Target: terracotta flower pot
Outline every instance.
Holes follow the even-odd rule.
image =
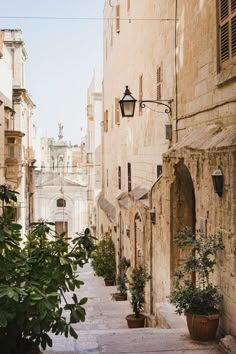
[[[145,323],[146,316],[141,314],[140,314],[138,318],[133,314],[126,316],[127,324],[128,324],[128,328],[142,328],[144,327]]]
[[[215,339],[216,333],[218,327],[219,319],[219,314],[209,315],[194,315],[187,313],[185,313],[188,328],[191,338],[197,340],[202,340],[204,341],[211,340]]]
[[[109,279],[104,279],[105,285],[108,286],[113,286],[114,283],[113,280]]]
[[[113,294],[112,296],[115,301],[126,301],[127,299],[127,294],[122,294],[124,295],[120,294]]]

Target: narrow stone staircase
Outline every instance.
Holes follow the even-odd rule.
[[[112,300],[111,294],[116,292],[116,287],[106,287],[102,278],[94,276],[93,271],[88,263],[80,272],[80,278],[85,284],[78,291],[78,297],[88,297],[88,302],[86,305],[86,322],[75,324],[74,328],[80,337],[76,340],[71,337],[67,338],[60,336],[53,336],[53,347],[45,353],[48,354],[119,354],[123,353],[130,354],[136,353],[141,354],[152,354],[156,353],[171,354],[208,354],[218,354],[218,342],[197,342],[191,340],[186,329],[185,324],[169,311],[168,306],[160,306],[160,315],[163,319],[160,323],[171,328],[167,329],[159,328],[128,329],[125,318],[127,314],[132,313],[131,307],[129,301],[125,301],[117,302]]]

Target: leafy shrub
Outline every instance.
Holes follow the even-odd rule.
[[[175,239],[176,244],[182,249],[185,250],[188,246],[189,250],[189,254],[186,258],[182,260],[182,263],[175,275],[174,289],[169,297],[171,302],[176,306],[176,313],[181,314],[186,311],[191,314],[208,315],[218,312],[219,306],[222,300],[218,287],[212,284],[210,277],[214,270],[216,263],[216,258],[217,252],[224,249],[223,241],[220,235],[206,235],[198,231],[196,235],[192,234],[189,228],[186,227],[179,233]],[[196,282],[192,280],[192,274],[196,274]]]
[[[66,338],[70,335],[77,339],[77,335],[73,327],[73,323],[85,320],[85,310],[83,305],[87,302],[87,298],[78,299],[75,292],[69,301],[66,297],[66,293],[80,287],[83,283],[78,277],[76,271],[78,266],[82,267],[86,261],[86,253],[77,240],[73,241],[72,249],[63,235],[58,235],[50,228],[55,224],[43,222],[33,223],[24,245],[21,248],[21,225],[12,222],[8,216],[10,207],[14,208],[14,204],[17,200],[17,193],[11,190],[6,186],[0,186],[0,199],[2,203],[2,215],[0,219],[0,344],[1,352],[5,354],[24,354],[34,347],[35,353],[40,352],[38,348],[40,346],[44,349],[48,346],[52,346],[52,341],[48,333],[64,334]],[[69,312],[69,319],[65,315],[65,310]]]
[[[145,298],[145,287],[146,281],[150,280],[151,276],[147,273],[146,266],[144,265],[139,265],[139,266],[133,269],[131,274],[130,275],[129,286],[129,290],[131,295],[131,299],[130,300],[132,308],[136,318],[138,318],[140,314],[140,312],[144,310]]]
[[[120,273],[117,277],[116,282],[118,286],[117,287],[118,293],[116,294],[122,295],[126,295],[128,290],[127,285],[128,280],[126,272],[130,266],[130,261],[125,258],[127,257],[123,257],[120,262],[119,269]]]
[[[101,276],[105,279],[107,279],[115,281],[116,275],[116,270],[115,251],[115,247],[111,237],[107,232],[103,237],[98,243],[95,250],[93,251],[91,255],[91,260],[92,258],[91,264],[93,268],[96,275]]]

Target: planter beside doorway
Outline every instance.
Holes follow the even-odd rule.
[[[216,332],[218,327],[219,321],[219,314],[209,315],[194,315],[187,313],[185,313],[188,328],[191,338],[195,340],[204,340],[202,341],[214,340],[216,336]]]
[[[127,322],[128,328],[143,328],[145,326],[145,322],[146,316],[140,313],[138,317],[135,317],[135,314],[131,314],[126,316],[126,320]]]

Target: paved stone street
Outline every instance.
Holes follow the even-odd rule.
[[[86,283],[78,292],[79,297],[88,296],[88,301],[86,308],[87,314],[85,323],[80,323],[73,326],[80,337],[75,341],[72,337],[66,338],[59,336],[53,337],[53,348],[45,353],[50,354],[54,353],[61,354],[119,354],[123,353],[130,354],[136,353],[141,354],[152,354],[156,353],[161,354],[184,354],[214,354],[219,353],[217,343],[204,343],[192,341],[189,337],[188,333],[185,328],[163,329],[154,328],[134,329],[128,329],[125,318],[127,314],[132,312],[128,301],[116,302],[112,300],[111,293],[116,292],[116,287],[105,287],[103,279],[99,277],[95,277],[89,265],[87,265],[81,272],[80,278]]]

